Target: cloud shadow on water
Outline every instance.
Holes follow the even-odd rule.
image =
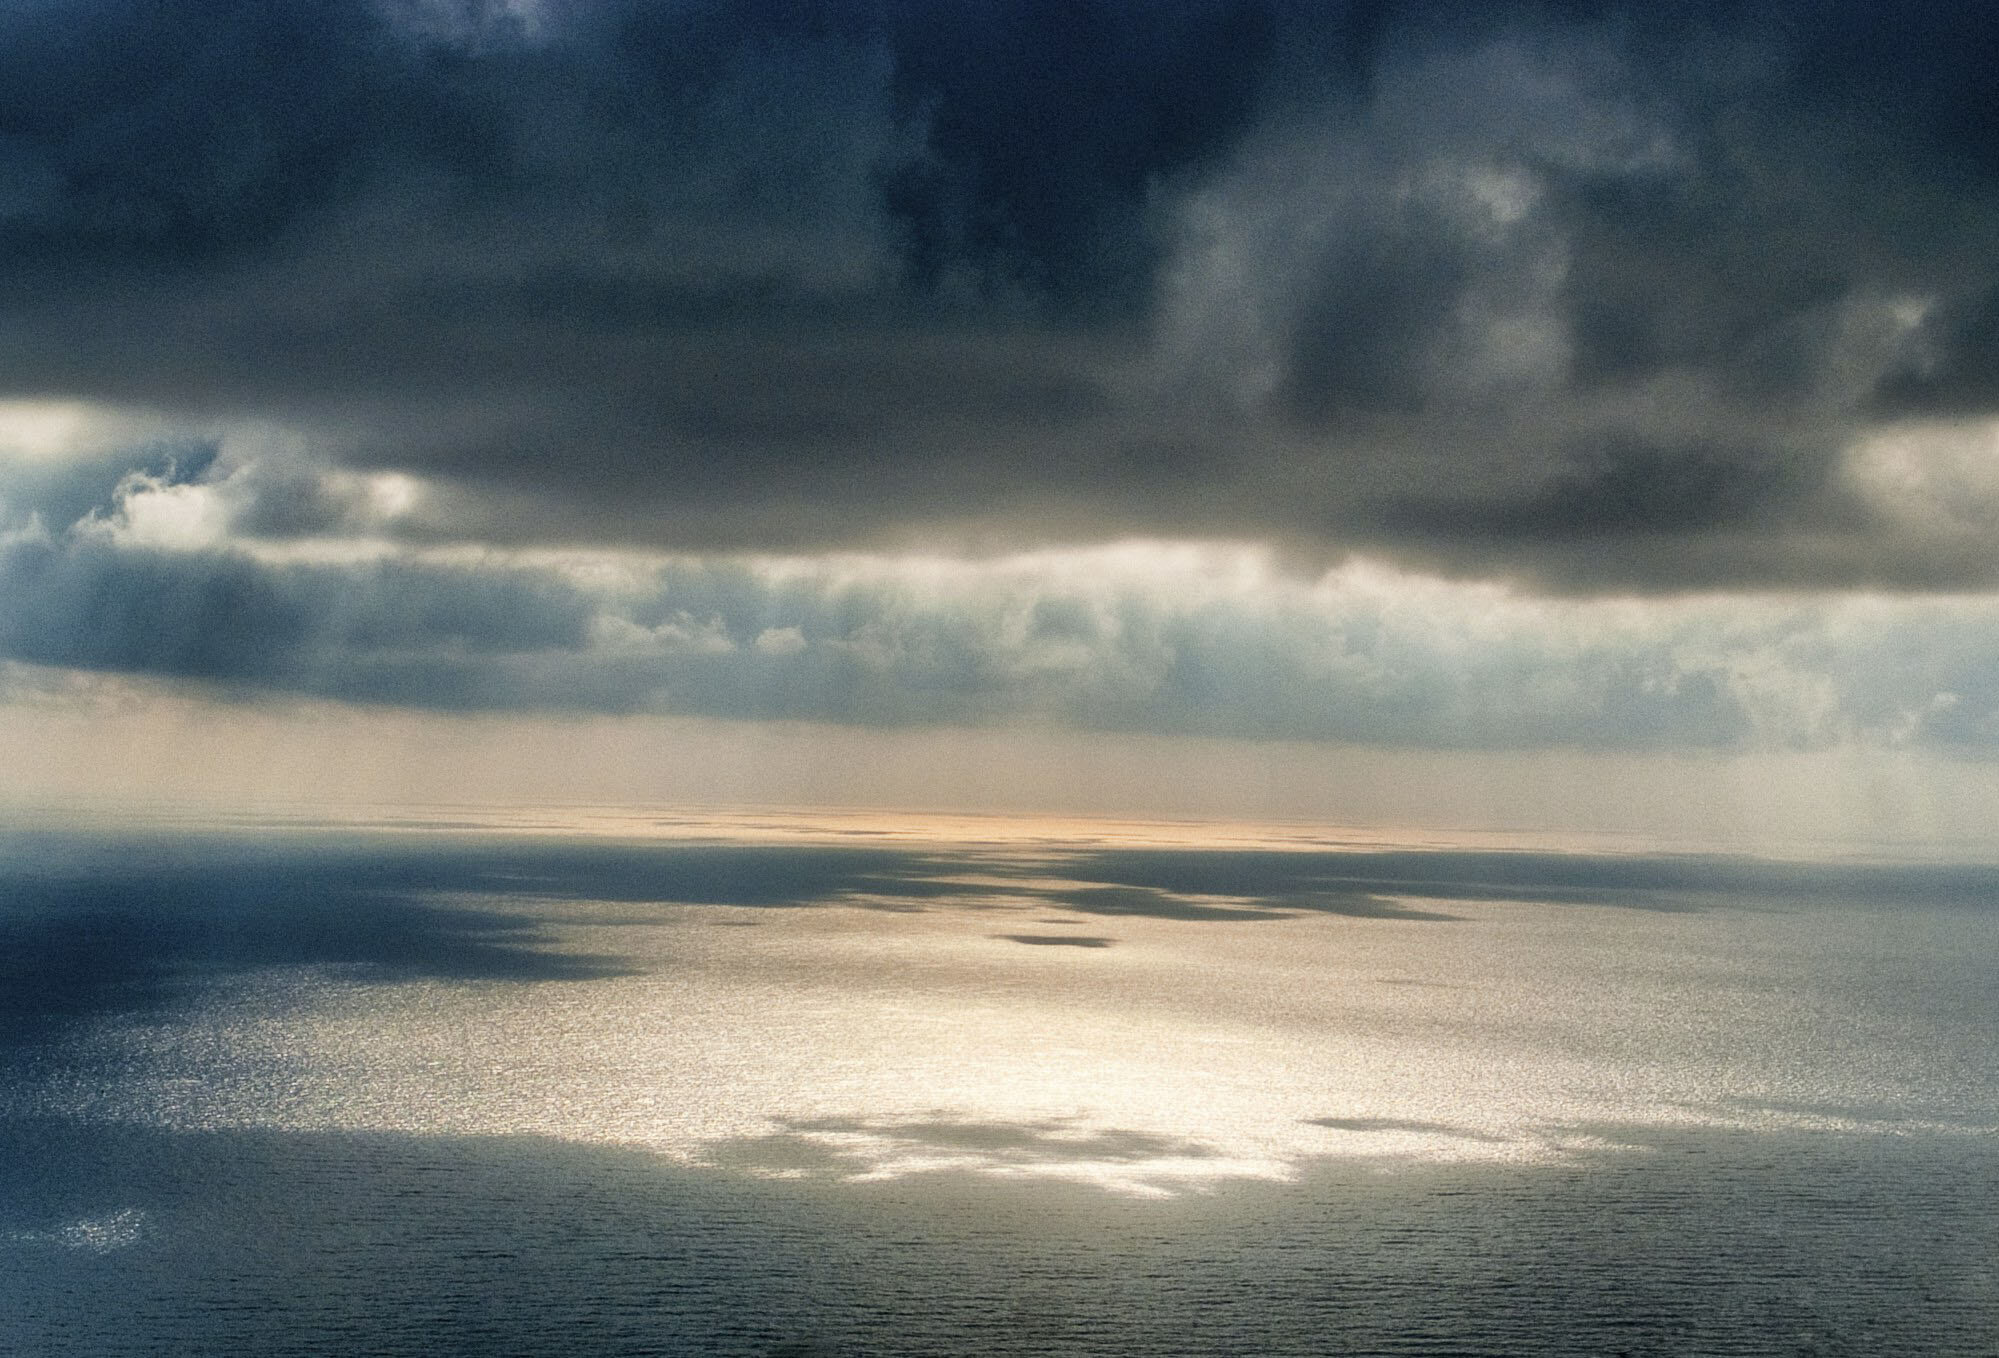
[[[993,908],[992,876],[1005,877],[1009,909],[1071,912],[1063,926],[1104,918],[1150,918],[1194,925],[1279,921],[1317,914],[1387,922],[1444,922],[1458,917],[1423,903],[1519,901],[1666,911],[1858,901],[1891,905],[1899,900],[1982,910],[1999,897],[1999,869],[1991,866],[1802,864],[1703,856],[1622,856],[1480,851],[1339,851],[1094,848],[1050,856],[996,863],[991,852],[916,846],[706,843],[424,832],[101,834],[43,831],[0,835],[0,1047],[51,1035],[101,1015],[157,1010],[207,982],[271,967],[339,966],[355,981],[580,982],[631,974],[632,960],[559,945],[556,926],[665,924],[686,918],[662,907],[853,908],[893,911]],[[1024,931],[997,936],[1027,946],[1110,947],[1108,936]],[[582,902],[624,905],[615,917],[573,909]]]
[[[1460,916],[1410,905],[1409,901],[1523,901],[1592,904],[1665,911],[1688,911],[1694,904],[1672,890],[1681,874],[1657,871],[1664,859],[1624,860],[1558,854],[1482,853],[1442,850],[1392,851],[1204,850],[1146,849],[1099,851],[1081,856],[1067,867],[1078,876],[1118,881],[1130,892],[1152,892],[1164,897],[1232,896],[1251,900],[1250,917],[1276,912],[1331,914],[1371,919],[1450,921]]]
[[[1302,1119],[1306,1124],[1337,1131],[1373,1134],[1411,1133],[1490,1143],[1502,1143],[1507,1139],[1440,1121],[1384,1117],[1339,1117],[1327,1116]]]
[[[0,873],[0,1046],[48,1036],[101,1015],[158,1011],[208,983],[265,968],[337,966],[361,982],[381,983],[425,979],[530,983],[592,980],[630,974],[631,968],[615,957],[558,950],[544,921],[525,913],[440,898],[403,862],[325,856],[161,862],[142,854],[57,873],[15,863]]]
[[[1080,1128],[1065,1119],[972,1120],[938,1117],[896,1120],[831,1117],[778,1119],[775,1132],[719,1140],[708,1147],[704,1161],[715,1168],[782,1177],[850,1179],[885,1173],[1017,1173],[1108,1167],[1142,1176],[1146,1167],[1156,1163],[1217,1160],[1223,1153],[1210,1143],[1129,1128]]]
[[[422,980],[534,983],[592,981],[635,973],[628,958],[560,947],[555,926],[656,924],[679,918],[656,907],[707,906],[786,909],[840,905],[884,911],[919,911],[967,895],[930,853],[905,848],[693,844],[442,832],[259,834],[212,832],[117,835],[42,830],[0,836],[0,1047],[46,1038],[105,1014],[140,1014],[166,1008],[206,984],[266,968],[332,966],[362,984]],[[575,911],[584,902],[628,906],[613,916]]]
[[[1165,849],[1093,850],[1064,861],[1063,871],[1080,880],[1118,883],[1128,894],[1107,898],[1113,907],[1133,914],[1148,891],[1163,901],[1208,897],[1238,897],[1253,916],[1278,911],[1329,913],[1371,918],[1448,920],[1456,917],[1407,905],[1407,901],[1547,903],[1683,914],[1748,901],[1787,905],[1831,902],[1982,907],[1999,897],[1999,866],[1985,864],[1802,862],[1707,854],[1620,855],[1496,850],[1401,849],[1364,851]],[[1197,910],[1176,917],[1201,918]]]

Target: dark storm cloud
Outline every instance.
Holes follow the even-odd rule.
[[[1161,246],[1143,218],[1160,178],[1191,175],[1243,128],[1271,53],[1274,17],[1266,4],[1179,0],[1138,10],[1102,0],[1024,0],[1004,5],[908,5],[895,7],[890,26],[901,102],[927,116],[924,153],[888,179],[885,206],[906,228],[914,281],[934,286],[967,267],[1030,284],[1063,311],[1143,299]]]
[[[1912,338],[1909,355],[1883,378],[1873,394],[1878,407],[1886,412],[1901,413],[1937,411],[1962,415],[1982,415],[1999,408],[1999,285],[1979,295],[1958,298],[1923,319]]]
[[[391,561],[355,567],[264,566],[240,557],[121,550],[104,543],[74,543],[61,550],[31,539],[0,544],[0,574],[11,597],[0,613],[0,649],[13,658],[58,667],[158,675],[444,708],[520,705],[509,670],[522,657],[584,646],[592,611],[588,601],[558,581],[530,572],[432,568]]]
[[[13,6],[0,21],[0,369],[12,394],[147,406],[191,422],[258,420],[293,431],[313,463],[416,474],[434,493],[397,531],[430,540],[642,543],[681,549],[1093,542],[1130,534],[1263,540],[1321,559],[1354,549],[1584,591],[1739,584],[1989,585],[1990,555],[1928,532],[1851,483],[1849,450],[1881,421],[1998,416],[1999,137],[1987,92],[1997,28],[1976,6],[1732,6],[1503,5],[1176,3],[514,3],[330,0],[292,5],[79,2]],[[261,531],[308,532],[341,515],[294,476]]]

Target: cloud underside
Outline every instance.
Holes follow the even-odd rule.
[[[0,15],[0,661],[0,683],[33,689],[44,666],[423,708],[667,713],[895,725],[996,723],[1443,747],[1817,748],[1855,741],[1990,750],[1999,735],[1999,194],[1998,31],[1978,7],[1490,5],[1236,3],[754,4],[731,0],[320,0],[307,4],[35,0]]]
[[[609,712],[804,720],[882,727],[1015,724],[1269,740],[1320,740],[1431,748],[1815,749],[1854,744],[1999,749],[1999,601],[1961,598],[1718,596],[1648,602],[1538,598],[1358,564],[1306,581],[1250,551],[1136,546],[969,562],[862,557],[740,558],[390,550],[349,559],[257,555],[236,544],[172,548],[137,541],[133,504],[177,488],[128,489],[118,516],[88,519],[63,535],[20,533],[0,546],[0,655],[33,666],[151,676],[236,690],[446,710]],[[34,671],[17,668],[12,683],[31,690]]]
[[[1987,85],[1999,39],[1976,6],[1677,7],[1669,18],[1610,5],[1485,7],[1471,20],[1433,6],[1220,3],[811,6],[343,0],[283,6],[171,2],[14,5],[0,22],[0,378],[18,399],[147,413],[164,439],[276,441],[287,458],[241,505],[239,531],[286,537],[347,530],[341,478],[404,477],[422,493],[374,528],[413,543],[620,545],[675,551],[1006,550],[1151,537],[1261,542],[1320,567],[1357,550],[1413,568],[1572,592],[1843,585],[1950,588],[1992,584],[1985,422],[1999,416],[1999,139]]]

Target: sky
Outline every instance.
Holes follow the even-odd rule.
[[[1999,28],[1978,4],[1522,4],[808,0],[5,0],[0,3],[0,744],[13,798],[789,801],[1654,829],[1945,838],[1984,835],[1999,792],[1999,202]]]

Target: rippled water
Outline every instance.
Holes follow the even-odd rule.
[[[20,829],[0,862],[0,1348],[27,1353],[1999,1353],[1999,869],[1973,864],[1769,860],[1140,827],[779,818],[541,823]]]

